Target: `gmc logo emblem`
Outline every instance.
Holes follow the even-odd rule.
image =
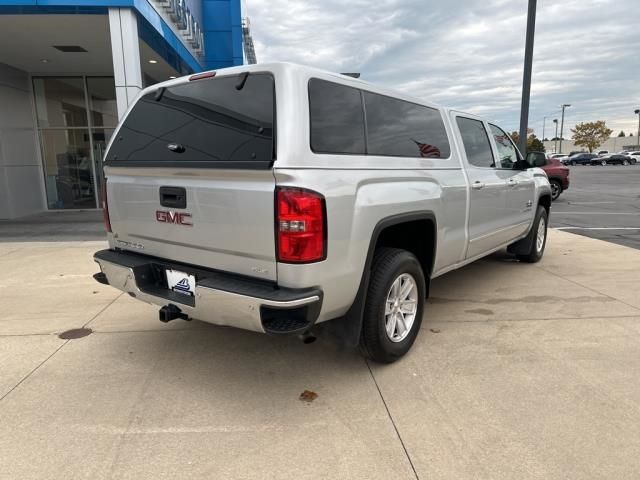
[[[162,211],[158,210],[155,214],[158,222],[175,224],[185,226],[194,226],[191,222],[192,215],[188,213],[175,212],[169,211]]]

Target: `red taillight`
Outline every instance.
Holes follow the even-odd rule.
[[[107,182],[106,177],[102,184],[102,189],[101,187],[102,192],[101,196],[102,200],[102,204],[104,224],[105,228],[107,232],[112,232],[108,208],[107,195]]]
[[[309,263],[326,259],[326,232],[325,201],[323,196],[315,192],[298,188],[283,187],[276,190],[276,209],[277,251],[278,261],[289,263]]]
[[[215,77],[216,73],[215,71],[209,71],[205,72],[192,75],[189,77],[189,81],[201,80],[202,79]]]

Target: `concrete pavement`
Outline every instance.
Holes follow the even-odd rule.
[[[276,338],[195,322],[159,323],[155,309],[92,281],[95,268],[90,256],[103,242],[0,243],[0,479],[274,478],[419,479],[638,478],[640,469],[640,297],[638,293],[640,251],[552,230],[545,258],[537,265],[519,264],[501,253],[435,280],[422,331],[409,355],[395,365],[369,365],[357,354],[320,341],[307,346],[293,338]],[[94,330],[88,337],[64,341],[56,335],[65,330],[85,326]],[[311,404],[298,400],[304,389],[319,394]]]

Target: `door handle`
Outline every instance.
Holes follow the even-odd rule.
[[[471,186],[472,188],[476,190],[480,190],[480,189],[484,188],[485,184],[479,181],[475,181]]]
[[[509,178],[506,183],[510,186],[514,186],[518,185],[519,181],[513,178]]]
[[[182,209],[186,208],[186,189],[182,187],[175,187],[163,186],[159,188],[160,200],[160,204],[165,207]]]

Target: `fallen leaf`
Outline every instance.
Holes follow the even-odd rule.
[[[315,392],[307,390],[306,390],[300,394],[299,399],[299,400],[304,401],[310,403],[314,401],[318,396]]]

